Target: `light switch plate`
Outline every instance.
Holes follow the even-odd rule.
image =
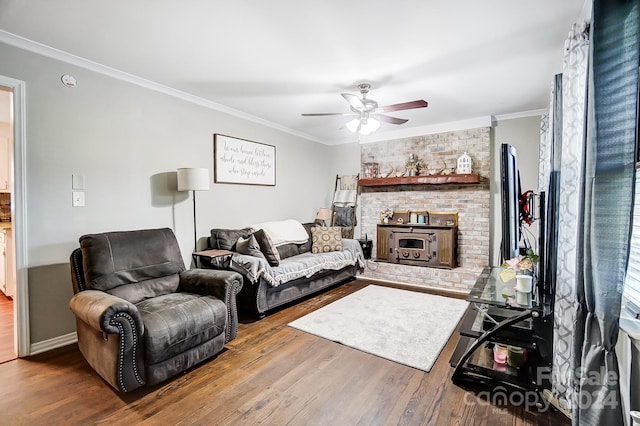
[[[76,174],[72,174],[72,189],[77,190],[84,190],[85,188],[85,180],[84,175]]]
[[[75,207],[81,207],[85,206],[85,193],[82,191],[73,191],[72,194],[72,206]]]

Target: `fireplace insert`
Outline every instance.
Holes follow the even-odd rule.
[[[422,266],[444,268],[452,268],[457,266],[457,226],[448,226],[385,224],[379,224],[377,230],[377,260],[386,262]]]

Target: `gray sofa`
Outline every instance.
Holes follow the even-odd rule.
[[[332,286],[352,280],[364,266],[364,259],[361,247],[356,239],[342,239],[343,250],[338,252],[322,253],[312,253],[311,228],[318,226],[310,222],[303,225],[309,239],[303,243],[291,243],[277,246],[280,261],[278,266],[271,266],[266,259],[236,252],[236,244],[239,239],[246,239],[253,233],[253,228],[233,229],[212,229],[209,239],[209,248],[233,251],[233,256],[222,259],[206,260],[201,265],[206,268],[221,268],[239,272],[244,278],[243,288],[238,295],[238,308],[256,315],[261,319],[267,312],[315,293]]]

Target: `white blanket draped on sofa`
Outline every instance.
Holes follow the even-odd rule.
[[[275,246],[278,247],[287,244],[304,244],[308,239],[308,235],[303,225],[298,221],[291,219],[286,220],[266,222],[255,224],[251,226],[252,232],[262,229],[268,233]]]

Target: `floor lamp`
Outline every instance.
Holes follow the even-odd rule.
[[[196,200],[195,191],[202,191],[209,190],[209,168],[179,168],[177,171],[177,181],[178,191],[193,191],[193,206],[194,240],[194,251],[197,251],[197,238],[196,215]]]

